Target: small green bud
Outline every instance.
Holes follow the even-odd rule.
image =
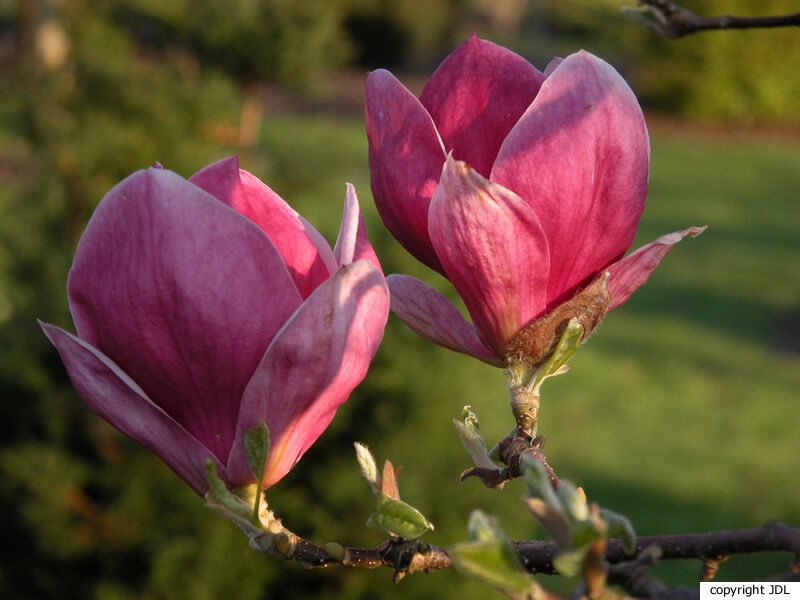
[[[325,549],[331,557],[339,561],[344,560],[345,554],[345,548],[341,544],[333,542],[329,542],[324,545]]]

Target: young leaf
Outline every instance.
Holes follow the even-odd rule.
[[[561,479],[557,490],[557,494],[563,505],[566,513],[571,521],[585,521],[589,516],[589,508],[585,498],[577,489],[574,485],[569,482]]]
[[[246,431],[244,440],[246,456],[250,469],[257,483],[256,490],[255,500],[253,504],[253,517],[254,521],[258,521],[261,497],[263,496],[262,487],[265,467],[269,450],[269,432],[267,427],[263,420],[259,420],[258,424]]]
[[[362,474],[369,484],[373,492],[377,496],[380,492],[380,487],[381,483],[376,462],[372,454],[367,447],[355,441],[354,445],[356,452],[357,458]]]
[[[550,479],[543,465],[537,460],[524,454],[521,463],[523,478],[528,486],[531,497],[532,496],[540,498],[557,511],[563,513],[565,510],[561,500],[553,489]]]
[[[480,510],[475,510],[469,515],[468,532],[471,541],[458,544],[449,549],[448,553],[457,569],[470,576],[498,589],[523,592],[529,589],[533,583],[531,578],[522,572],[516,554],[494,521]]]
[[[471,541],[484,541],[496,539],[503,539],[504,537],[495,519],[489,516],[481,510],[473,510],[469,517],[467,528],[468,536]]]
[[[240,499],[229,491],[216,472],[216,468],[212,460],[208,459],[206,462],[206,473],[211,492],[218,502],[235,515],[246,521],[253,521],[253,515],[250,508]]]
[[[269,432],[267,427],[263,420],[259,420],[258,424],[252,428],[246,431],[244,438],[246,457],[251,471],[254,477],[259,484],[260,489],[269,448]]]
[[[553,560],[553,565],[560,574],[567,577],[571,577],[576,575],[581,571],[586,555],[588,552],[588,547],[559,553]]]
[[[605,509],[600,508],[600,516],[606,521],[608,528],[607,537],[611,537],[618,538],[622,541],[623,547],[628,554],[634,554],[636,547],[636,535],[632,524],[628,518],[618,513]]]
[[[579,347],[585,330],[576,317],[572,317],[569,321],[565,329],[560,338],[555,350],[545,363],[538,369],[531,388],[535,393],[546,378],[565,372],[566,363]]]
[[[381,492],[379,498],[376,512],[371,515],[367,522],[368,526],[381,529],[404,538],[415,538],[434,528],[432,524],[414,507],[400,500],[395,499]]]
[[[480,433],[478,421],[477,417],[470,406],[464,406],[462,413],[462,421],[453,418],[453,422],[456,427],[463,444],[472,457],[475,466],[491,469],[498,468],[490,459],[486,445]]]

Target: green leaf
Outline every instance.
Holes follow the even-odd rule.
[[[259,490],[263,480],[263,476],[269,449],[269,432],[267,427],[263,420],[259,420],[258,424],[246,431],[244,438],[245,450],[249,467],[255,479],[259,484]]]
[[[592,522],[587,520],[572,524],[571,531],[571,541],[574,549],[587,549],[599,538],[603,537],[605,532],[597,529]]]
[[[493,469],[498,467],[490,459],[486,445],[480,433],[477,416],[472,411],[470,406],[464,406],[462,413],[462,422],[453,418],[453,422],[456,427],[463,444],[471,456],[475,465],[481,467]]]
[[[577,318],[573,317],[569,321],[554,351],[548,359],[538,370],[534,379],[533,384],[530,389],[536,392],[546,378],[566,372],[566,363],[579,347],[584,333],[584,328],[579,322]]]
[[[250,507],[245,504],[241,499],[229,491],[222,480],[218,476],[214,463],[211,459],[207,459],[205,464],[207,479],[209,483],[210,489],[216,499],[227,509],[235,515],[247,521],[253,521],[253,515]]]
[[[589,508],[586,501],[583,496],[572,483],[562,479],[556,492],[561,501],[567,515],[572,522],[583,521],[589,517]]]
[[[503,590],[511,590],[523,592],[529,589],[532,583],[532,579],[521,571],[516,555],[508,542],[500,539],[459,543],[449,549],[448,553],[457,569],[463,573],[493,587]]]
[[[543,465],[537,460],[526,455],[523,455],[521,466],[523,474],[523,478],[528,486],[530,495],[542,499],[551,507],[559,512],[563,513],[565,509],[560,499],[554,491],[549,477]]]
[[[367,522],[367,526],[378,528],[405,538],[415,538],[434,528],[432,524],[414,507],[400,500],[394,499],[381,491],[379,498],[376,512],[371,515]]]
[[[468,536],[471,541],[486,541],[496,539],[505,539],[495,519],[480,510],[473,510],[469,517],[467,528]]]
[[[261,498],[263,494],[262,487],[265,467],[269,450],[269,432],[267,427],[263,420],[259,420],[257,425],[247,430],[245,434],[244,441],[246,456],[250,469],[257,483],[256,488],[255,499],[253,503],[253,520],[258,522],[259,516]]]
[[[607,537],[611,537],[620,539],[627,554],[634,554],[636,547],[636,535],[632,524],[628,518],[618,513],[605,509],[600,508],[600,516],[605,520],[608,526]]]
[[[500,590],[511,590],[523,592],[529,589],[533,581],[521,568],[516,554],[497,525],[495,520],[480,510],[474,510],[470,515],[468,523],[468,535],[472,541],[457,544],[449,549],[448,553],[457,569],[466,574]]]
[[[553,559],[553,565],[560,574],[570,578],[580,573],[586,555],[588,551],[588,547],[581,549],[568,551],[560,553]]]
[[[538,497],[528,496],[525,501],[531,512],[548,534],[556,543],[560,549],[565,550],[571,548],[571,526],[569,521],[565,515]]]

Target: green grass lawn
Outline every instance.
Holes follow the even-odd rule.
[[[797,349],[798,331],[783,332],[781,326],[800,305],[800,147],[797,143],[675,137],[654,134],[648,203],[634,247],[667,232],[693,225],[709,225],[702,237],[680,243],[627,305],[612,313],[572,361],[572,372],[544,385],[540,431],[548,436],[547,452],[559,475],[585,487],[590,498],[630,516],[641,535],[757,526],[773,518],[800,525],[800,502],[797,497],[800,468],[800,355],[782,350],[793,337]],[[429,542],[445,545],[463,538],[468,511],[476,505],[498,516],[512,538],[526,538],[537,530],[519,500],[524,488],[516,482],[500,492],[483,489],[476,480],[458,485],[457,476],[468,460],[450,423],[465,403],[474,405],[487,438],[494,443],[511,428],[502,373],[467,357],[438,348],[418,339],[393,317],[376,364],[365,385],[378,396],[357,397],[341,412],[333,431],[356,424],[366,411],[374,423],[361,434],[379,457],[388,456],[405,466],[400,489],[438,525]],[[448,291],[448,284],[413,261],[383,230],[370,198],[362,120],[281,115],[265,122],[261,154],[251,161],[274,186],[333,237],[345,179],[356,184],[374,243],[387,272],[410,272]],[[719,578],[757,578],[787,567],[788,555],[737,561],[722,566]],[[340,457],[344,487],[336,493],[344,504],[331,511],[350,511],[351,485],[362,485],[363,510],[369,510],[366,484],[356,483],[351,456]],[[700,563],[666,566],[668,580],[693,585]],[[436,578],[457,586],[451,575],[438,574],[400,585],[423,592]],[[345,542],[368,544],[381,538],[377,533],[346,530]],[[336,536],[336,522],[319,516],[319,536]],[[292,501],[291,483],[273,490],[277,505]],[[465,597],[479,597],[483,591],[466,585]]]

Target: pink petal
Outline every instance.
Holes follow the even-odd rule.
[[[263,182],[248,172],[240,169],[238,157],[231,157],[207,166],[190,178],[191,182],[205,190],[258,225],[264,231],[280,254],[302,298],[306,298],[320,283],[328,278],[330,273],[328,266],[335,271],[335,263],[328,242],[319,245],[317,240],[324,239],[314,228]]]
[[[472,325],[465,320],[457,308],[439,291],[411,276],[394,274],[387,277],[387,284],[391,293],[391,309],[411,330],[430,341],[452,350],[473,356],[493,366],[504,366],[504,360],[483,343]]]
[[[279,254],[257,226],[170,170],[150,169],[135,173],[113,188],[97,208],[78,246],[68,282],[69,303],[79,336],[111,358],[142,387],[151,399],[224,461],[232,443],[241,395],[273,336],[300,304],[300,298]]]
[[[482,341],[499,356],[504,356],[506,344],[516,333],[544,311],[549,269],[547,241],[535,214],[520,197],[499,185],[489,182],[465,164],[448,157],[440,183],[432,200],[429,225],[435,249],[450,280],[464,301]]]
[[[644,205],[648,176],[649,142],[641,110],[631,90],[616,71],[600,59],[582,51],[568,57],[556,67],[543,85],[536,99],[509,135],[501,148],[490,179],[516,192],[533,208],[546,234],[550,247],[551,276],[547,294],[548,310],[568,299],[602,269],[621,256],[632,242]]]
[[[205,471],[205,462],[209,457],[214,461],[218,474],[225,481],[227,477],[225,467],[205,446],[147,397],[140,387],[110,359],[84,341],[53,325],[39,322],[46,335],[57,349],[76,389],[90,408],[124,434],[146,447],[157,455],[197,493],[202,496],[208,489]]]
[[[345,401],[355,386],[363,379],[382,337],[389,310],[389,293],[381,272],[364,259],[339,269],[307,299],[273,341],[250,382],[243,397],[236,438],[228,464],[230,478],[235,482],[247,482],[251,477],[243,449],[244,433],[261,419],[265,420],[270,433],[270,451],[265,472],[264,487],[272,486],[286,474],[330,423],[337,407]]]
[[[344,266],[360,259],[366,259],[382,272],[378,259],[367,237],[364,223],[354,186],[348,182],[346,186],[346,195],[342,221],[334,252],[335,258],[338,266]]]
[[[608,267],[609,276],[608,287],[612,300],[609,311],[625,303],[634,292],[646,282],[652,272],[671,249],[676,244],[686,236],[697,237],[707,228],[703,227],[694,227],[664,235],[644,246]]]
[[[560,57],[554,57],[548,64],[545,69],[544,73],[546,77],[549,77],[556,68],[562,63],[564,59]]]
[[[509,132],[537,95],[545,76],[523,58],[507,49],[473,36],[452,52],[441,64],[426,84],[420,96],[420,101],[430,114],[442,139],[445,149],[487,178],[503,141]]]
[[[386,226],[400,243],[420,261],[441,273],[442,268],[433,250],[428,233],[428,210],[431,198],[438,182],[445,157],[445,153],[432,119],[417,99],[388,71],[378,70],[369,74],[366,81],[366,127],[369,146],[369,161],[372,191],[378,211]]]

